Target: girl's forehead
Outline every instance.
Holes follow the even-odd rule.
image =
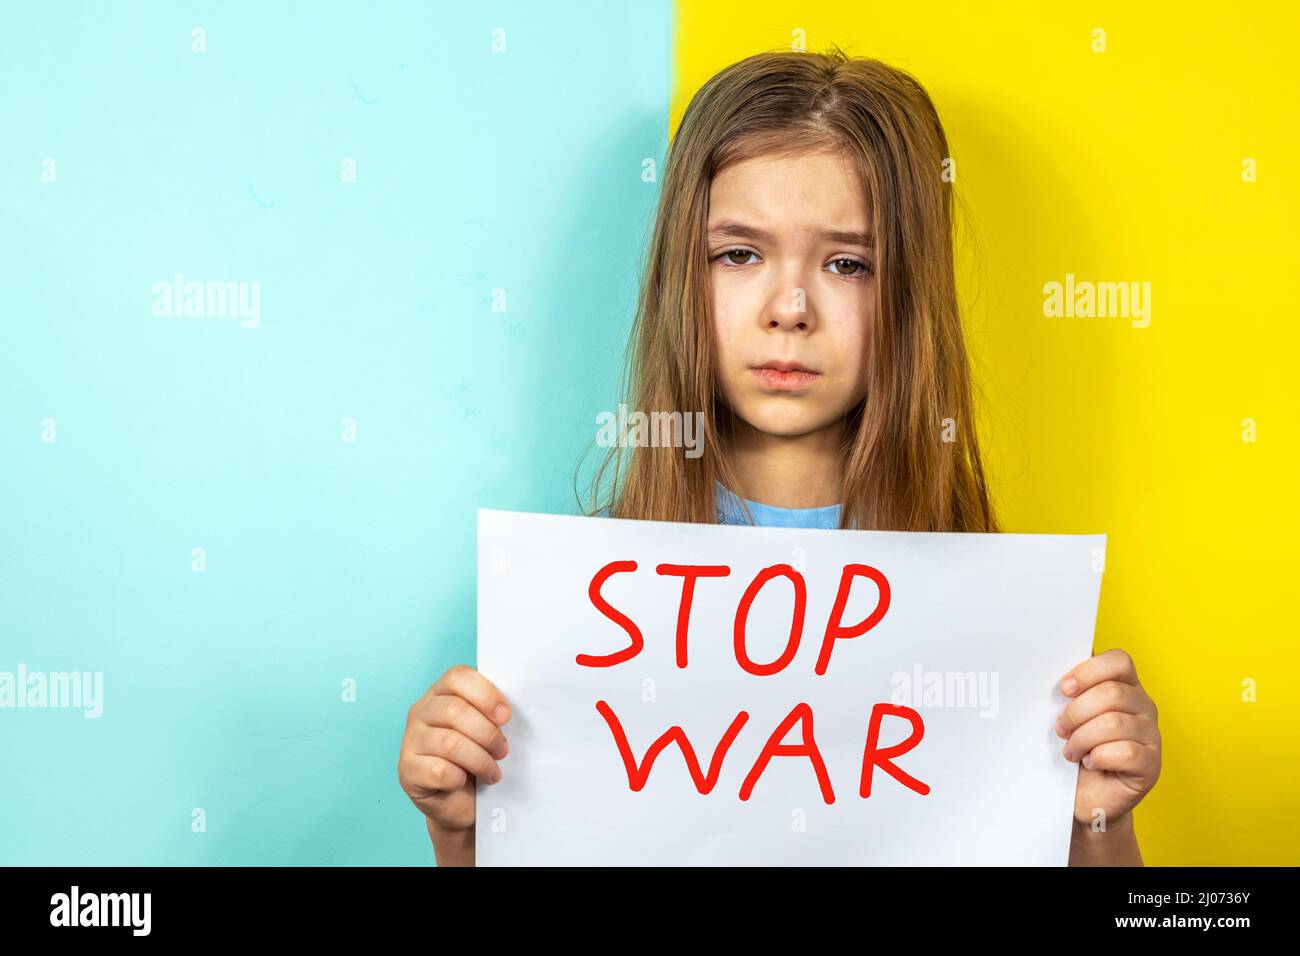
[[[843,149],[784,150],[777,152],[766,152],[734,160],[716,175],[714,179],[727,175],[766,173],[770,175],[782,173],[789,175],[815,171],[826,171],[833,168],[841,170],[845,175],[851,175],[854,168],[853,158]]]
[[[738,225],[770,230],[778,227],[785,231],[798,228],[860,233],[870,227],[871,198],[853,166],[844,157],[823,153],[773,157],[763,156],[741,161],[719,172],[710,184],[708,218],[710,231]]]

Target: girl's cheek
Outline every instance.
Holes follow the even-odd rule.
[[[844,325],[842,334],[836,337],[834,348],[834,359],[837,375],[846,390],[844,397],[846,404],[851,405],[860,400],[865,394],[869,379],[871,336],[861,323]]]
[[[742,340],[741,332],[736,326],[735,316],[727,309],[719,309],[715,307],[713,326],[715,349],[720,370],[724,373],[734,367],[739,344]]]

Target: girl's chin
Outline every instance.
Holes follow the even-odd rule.
[[[805,408],[748,408],[738,416],[750,429],[765,436],[794,439],[803,437],[833,429],[837,431],[842,427],[843,414],[828,414],[822,409]]]

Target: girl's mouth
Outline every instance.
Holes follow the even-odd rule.
[[[767,388],[782,391],[798,391],[808,387],[820,378],[820,374],[796,363],[772,362],[750,369],[751,373]]]

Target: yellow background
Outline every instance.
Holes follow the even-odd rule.
[[[1006,531],[1109,534],[1095,651],[1121,646],[1134,656],[1142,683],[1157,703],[1164,744],[1163,775],[1134,813],[1141,850],[1148,865],[1293,865],[1300,861],[1300,749],[1295,610],[1296,389],[1299,113],[1297,6],[1182,4],[1168,11],[1107,2],[1068,10],[1034,4],[940,5],[750,2],[740,5],[678,0],[671,129],[696,89],[718,69],[759,50],[790,48],[801,32],[808,51],[837,44],[850,54],[876,57],[915,74],[935,101],[948,133],[964,214],[958,240],[964,303],[996,499]],[[1079,280],[1151,282],[1151,324],[1135,329],[1128,318],[1046,318],[1042,285],[1070,272]],[[1255,159],[1257,182],[1242,182],[1242,160]],[[1106,52],[1092,52],[1096,28],[1105,29]],[[1256,422],[1256,441],[1242,441],[1246,418]],[[1255,681],[1257,701],[1242,700],[1247,679]]]

